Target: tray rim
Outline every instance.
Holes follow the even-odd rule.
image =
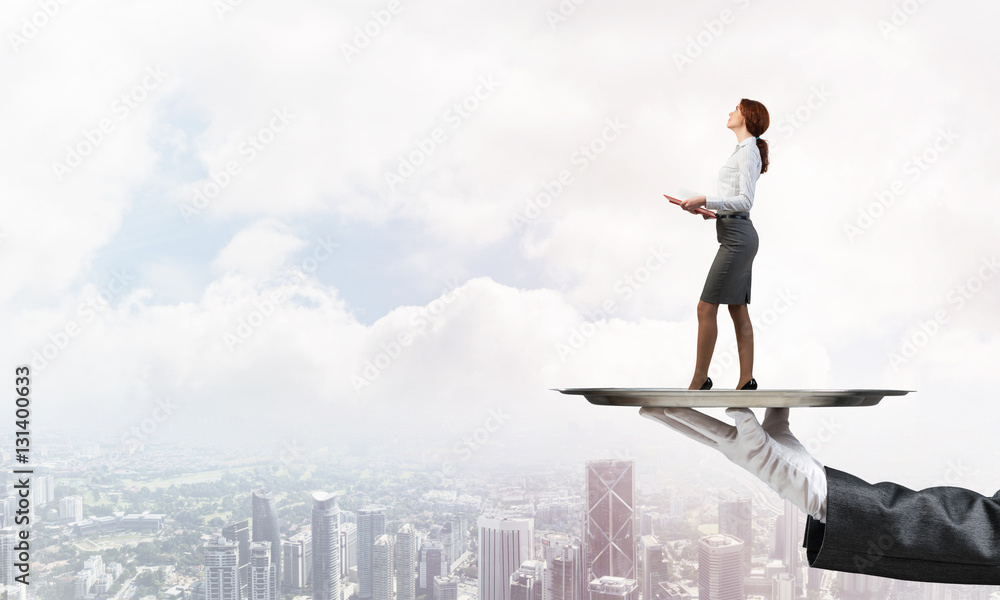
[[[691,390],[675,388],[551,388],[567,395],[582,395],[592,404],[600,406],[618,406],[635,408],[640,406],[659,407],[721,408],[726,407],[798,407],[833,408],[855,406],[875,406],[886,396],[903,396],[915,390],[867,389],[843,390],[826,389],[822,390],[789,389],[761,390]],[[671,399],[680,403],[670,403]],[[795,398],[801,401],[794,403]]]

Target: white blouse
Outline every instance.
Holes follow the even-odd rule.
[[[749,211],[753,203],[756,182],[761,173],[762,163],[755,136],[750,136],[738,144],[729,158],[719,171],[718,196],[707,196],[705,208],[724,214]]]

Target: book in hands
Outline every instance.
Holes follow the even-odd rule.
[[[716,214],[709,210],[703,208],[699,208],[694,211],[698,214],[703,216],[707,218],[717,218]],[[676,198],[671,197],[664,194],[664,198],[665,197],[672,203],[679,205],[681,205],[682,201]]]

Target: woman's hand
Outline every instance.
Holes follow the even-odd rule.
[[[707,199],[703,194],[699,196],[696,196],[683,200],[680,205],[683,209],[693,214],[697,214],[697,209],[702,208],[706,205]]]

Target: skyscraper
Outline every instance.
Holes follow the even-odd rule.
[[[645,535],[640,538],[640,552],[641,592],[643,600],[652,599],[661,582],[667,581],[668,564],[664,560],[664,548],[654,535]]]
[[[586,558],[587,580],[591,581],[606,575],[635,579],[634,500],[634,460],[599,460],[586,462],[586,482],[587,488],[585,529],[584,538]]]
[[[237,542],[238,548],[238,574],[240,593],[240,599],[243,600],[250,598],[250,554],[251,532],[249,520],[242,520],[225,526],[222,530],[222,534],[227,540]]]
[[[282,575],[280,530],[276,506],[273,493],[262,489],[252,492],[252,542],[269,542],[271,546],[270,556],[277,576],[276,589],[277,598],[281,596],[281,583]]]
[[[4,586],[13,586],[15,583],[14,564],[15,548],[16,539],[14,529],[10,528],[0,529],[0,592]]]
[[[398,600],[416,600],[416,571],[417,563],[416,540],[416,531],[412,524],[404,524],[398,530],[395,541],[396,594]]]
[[[753,538],[752,529],[752,502],[749,496],[730,490],[722,495],[719,500],[719,533],[732,535],[744,542],[745,564],[744,574],[748,575],[750,571],[752,558],[751,554]]]
[[[312,580],[313,600],[341,600],[339,512],[335,494],[316,491],[313,495],[313,503],[311,527],[312,549]]]
[[[81,521],[83,517],[83,500],[81,496],[77,495],[62,497],[60,503],[59,514],[60,522],[65,523],[71,523]]]
[[[271,543],[264,541],[256,541],[250,543],[250,574],[251,580],[249,600],[277,600],[277,579],[275,565],[271,558]]]
[[[510,600],[510,587],[509,583],[511,574],[519,568],[524,561],[532,558],[534,532],[533,519],[485,515],[478,518],[479,536],[478,559],[479,570],[478,579],[478,600]]]
[[[772,588],[770,600],[795,600],[795,578],[789,573],[785,572],[783,573],[778,573],[772,576]]]
[[[221,536],[214,542],[206,542],[203,547],[205,566],[205,600],[241,600],[239,594],[238,559],[238,546],[237,542],[227,540]]]
[[[544,592],[545,562],[536,560],[527,560],[510,576],[510,600],[544,600]]]
[[[382,534],[375,539],[372,548],[372,600],[395,600],[394,587],[394,546],[392,537],[386,534]]]
[[[639,592],[639,588],[637,582],[633,579],[609,576],[603,576],[588,583],[588,600],[638,600]]]
[[[425,539],[421,544],[419,552],[418,571],[418,585],[421,591],[431,591],[435,576],[444,576],[448,575],[446,564],[447,562],[446,553],[443,547],[441,540],[433,539]]]
[[[698,578],[699,600],[743,600],[744,565],[743,542],[734,536],[723,534],[716,534],[702,537],[698,543]]]
[[[567,535],[560,533],[549,533],[542,536],[541,542],[542,558],[546,561],[545,592],[546,600],[584,600],[584,591],[586,587],[584,582],[583,559],[582,551],[578,540],[571,540]]]
[[[383,507],[377,506],[368,506],[359,510],[357,514],[358,538],[358,562],[359,596],[361,600],[371,600],[373,595],[372,582],[373,567],[372,558],[372,552],[374,541],[380,536],[385,534],[385,512]]]
[[[356,569],[358,565],[358,542],[357,527],[356,523],[346,523],[341,520],[340,533],[341,561],[341,575],[343,583],[351,580],[350,571],[352,568]]]
[[[795,578],[797,587],[801,587],[801,578],[799,572],[799,550],[803,534],[799,526],[800,510],[788,500],[784,500],[784,514],[779,518],[782,524],[780,530],[782,537],[782,553],[781,558],[790,574]]]
[[[460,578],[456,576],[433,576],[433,591],[432,600],[458,600],[458,585]]]
[[[309,585],[312,568],[312,539],[310,531],[302,531],[282,542],[283,554],[282,560],[283,568],[283,589],[287,591],[293,590],[301,591]]]

